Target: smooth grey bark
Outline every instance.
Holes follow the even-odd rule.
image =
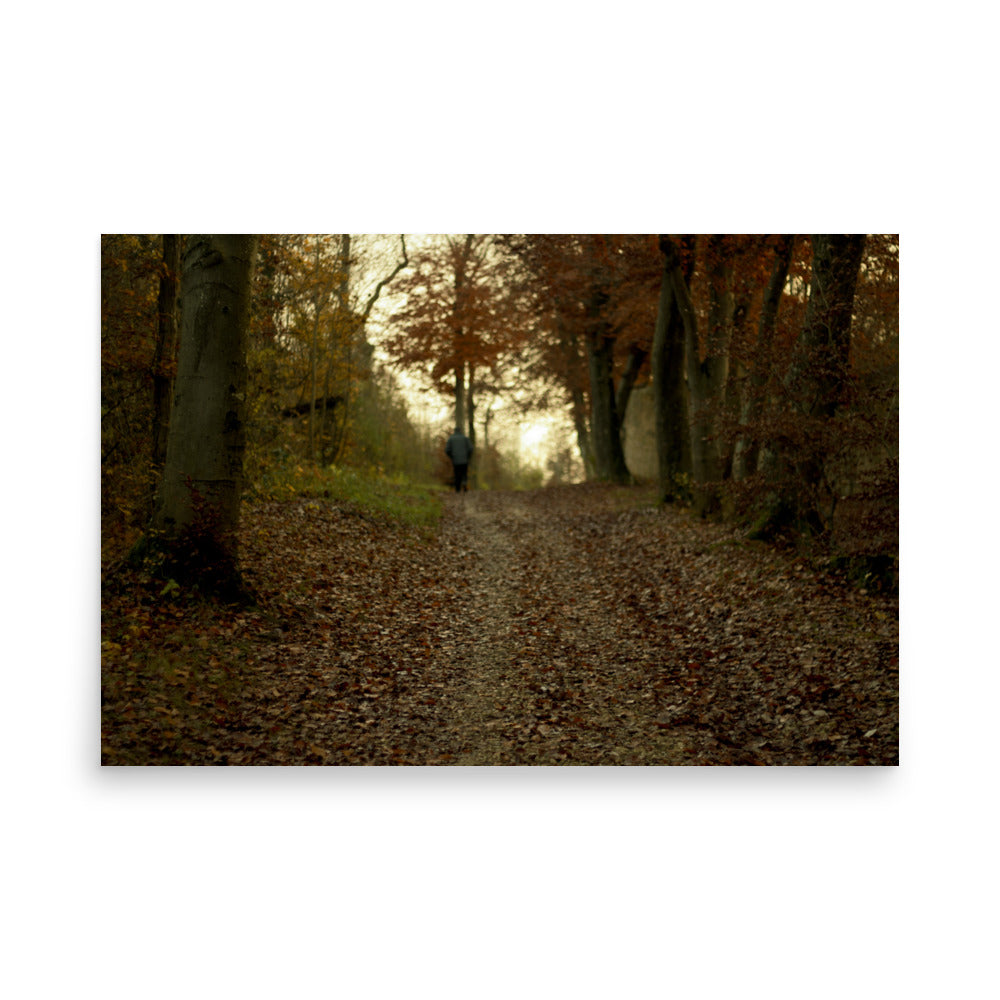
[[[787,382],[794,404],[804,415],[832,417],[839,405],[848,377],[851,324],[855,291],[865,244],[865,235],[824,235],[812,235],[813,264],[810,293],[803,327],[798,340]]]
[[[809,296],[804,320],[785,382],[786,395],[793,409],[806,424],[803,443],[790,452],[775,448],[775,460],[768,474],[777,487],[770,510],[756,534],[766,534],[777,522],[794,522],[802,530],[818,535],[827,531],[829,516],[822,513],[820,505],[824,476],[823,425],[830,421],[843,401],[850,383],[849,359],[851,327],[856,286],[865,244],[865,235],[821,235],[811,236],[813,257]]]
[[[608,297],[600,288],[594,288],[586,303],[587,325],[586,338],[591,399],[591,433],[598,479],[615,483],[627,483],[629,475],[622,448],[619,416],[617,411],[613,377],[613,358],[615,337],[602,311]]]
[[[667,503],[687,499],[689,492],[685,482],[690,473],[690,441],[688,429],[688,401],[684,367],[685,331],[674,289],[674,272],[681,269],[681,262],[677,248],[667,235],[660,235],[659,245],[664,261],[653,341],[650,357],[654,399],[654,420],[658,473],[658,494],[660,502]]]
[[[587,408],[585,395],[582,389],[575,387],[570,390],[571,402],[571,408],[578,447],[584,467],[585,480],[590,481],[596,478],[596,467],[588,420]]]
[[[770,376],[773,342],[777,326],[777,318],[782,295],[786,284],[795,242],[795,235],[781,235],[775,251],[775,257],[768,284],[764,292],[752,369],[749,380],[749,386],[742,403],[740,418],[742,425],[748,425],[757,420],[763,410],[768,380]],[[751,429],[750,434],[743,436],[737,441],[733,463],[733,479],[742,480],[757,471],[760,451],[757,437]]]
[[[624,427],[628,404],[639,372],[649,352],[637,343],[630,346],[628,361],[620,378],[616,398],[616,409],[620,426]]]
[[[237,579],[237,537],[245,446],[246,354],[252,278],[258,239],[253,235],[188,235],[182,259],[181,288],[181,341],[167,449],[154,525],[162,543],[192,574],[216,581],[212,586],[223,587]]]
[[[701,486],[697,500],[698,511],[704,515],[719,509],[718,483],[722,481],[724,453],[719,432],[719,419],[724,401],[729,372],[729,354],[735,305],[732,287],[733,267],[729,247],[724,236],[711,235],[707,245],[709,293],[709,305],[705,357],[698,365],[694,400],[699,412],[692,422],[694,439],[699,449],[700,477],[696,472],[696,479]]]
[[[567,388],[578,449],[584,468],[585,479],[589,482],[595,479],[597,474],[589,422],[588,404],[583,386],[577,381],[576,374],[583,366],[578,334],[574,332],[566,321],[563,303],[558,298],[554,301],[558,336],[567,375]]]
[[[724,409],[728,419],[738,418],[741,413],[747,381],[747,371],[739,357],[734,356],[730,348],[730,368],[724,394]],[[749,294],[744,287],[741,294],[734,296],[734,303],[731,344],[745,342],[744,330],[746,326],[750,307]],[[722,443],[722,478],[727,481],[732,479],[738,439],[731,437]]]
[[[695,508],[701,516],[714,512],[718,506],[718,494],[712,484],[719,482],[722,476],[722,452],[719,444],[716,424],[717,412],[723,396],[728,370],[728,349],[733,307],[731,291],[728,287],[731,276],[731,266],[726,257],[721,237],[712,236],[708,245],[708,264],[710,288],[710,311],[705,360],[701,361],[697,318],[687,281],[677,266],[671,272],[671,287],[683,322],[685,334],[685,358],[690,410],[691,460],[693,478],[698,487],[695,496]]]
[[[158,296],[158,324],[156,345],[153,364],[153,465],[157,472],[161,471],[166,460],[167,440],[173,392],[178,339],[178,326],[177,317],[180,268],[180,237],[175,234],[164,234],[162,238],[162,253],[161,272]]]

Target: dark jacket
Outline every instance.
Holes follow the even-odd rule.
[[[461,465],[467,465],[473,452],[473,446],[469,439],[462,433],[457,431],[448,438],[445,449],[446,453],[454,464]]]

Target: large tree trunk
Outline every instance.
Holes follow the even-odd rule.
[[[624,427],[628,404],[639,372],[648,354],[647,350],[638,344],[633,344],[630,349],[626,367],[620,378],[616,398],[616,409],[620,426]]]
[[[747,380],[747,370],[738,357],[734,356],[730,347],[730,367],[724,395],[724,409],[728,420],[738,419],[741,412]],[[744,332],[749,314],[750,306],[749,295],[744,287],[740,295],[734,297],[731,344],[745,342]],[[731,436],[722,445],[723,479],[729,481],[733,476],[737,440]]]
[[[730,243],[725,236],[713,235],[708,240],[708,271],[710,299],[705,359],[698,370],[701,376],[699,390],[701,414],[696,433],[702,448],[702,475],[697,506],[703,516],[720,510],[719,484],[723,480],[725,452],[719,431],[719,426],[729,374],[729,354],[735,310],[735,301],[732,288],[733,268]]]
[[[719,506],[717,484],[722,479],[722,456],[716,424],[728,372],[728,348],[732,317],[732,296],[729,288],[731,269],[721,237],[713,236],[709,241],[707,251],[710,292],[710,311],[705,360],[701,361],[697,319],[686,280],[677,266],[671,274],[672,288],[684,324],[686,369],[691,413],[691,449],[693,478],[698,487],[695,493],[695,509],[702,517],[715,512]]]
[[[654,420],[658,467],[658,492],[660,501],[666,503],[687,499],[689,494],[684,481],[690,473],[690,442],[688,430],[688,407],[684,365],[684,325],[674,293],[673,272],[682,267],[677,249],[667,235],[660,235],[659,246],[665,258],[651,356],[651,365],[654,396]]]
[[[580,338],[570,327],[566,320],[562,303],[557,299],[555,303],[556,320],[560,345],[568,377],[568,387],[572,416],[577,442],[586,480],[593,481],[597,476],[592,437],[590,430],[588,402],[582,382],[577,380],[577,371],[582,374],[584,363],[579,344]]]
[[[812,235],[813,258],[809,298],[805,317],[785,383],[786,394],[802,426],[798,442],[774,449],[775,460],[767,475],[777,487],[768,511],[754,534],[765,537],[787,523],[794,524],[798,530],[818,535],[827,531],[828,519],[821,510],[827,426],[845,397],[850,383],[849,360],[850,336],[855,290],[865,243],[865,235]]]
[[[813,235],[812,240],[813,263],[810,295],[803,327],[797,345],[787,384],[795,406],[806,416],[832,417],[839,405],[848,382],[850,335],[855,290],[865,243],[865,235]]]
[[[153,464],[157,472],[161,471],[166,459],[167,439],[176,363],[178,333],[177,314],[179,277],[180,273],[180,241],[178,235],[162,235],[162,264],[158,300],[158,331],[153,366]]]
[[[743,426],[751,425],[751,431],[737,441],[733,465],[733,479],[740,480],[756,472],[758,467],[759,443],[751,424],[759,418],[764,406],[768,382],[771,374],[772,350],[780,302],[787,280],[795,239],[794,235],[782,235],[778,243],[771,275],[764,294],[758,329],[758,335],[749,382],[749,386],[743,401],[740,417]]]
[[[812,281],[804,325],[799,338],[788,380],[789,397],[803,416],[810,420],[829,421],[845,398],[850,380],[849,364],[850,336],[855,290],[865,244],[865,235],[813,235]],[[800,512],[801,519],[816,533],[822,533],[827,526],[819,508],[819,493],[824,473],[824,455],[819,445],[807,448],[796,463],[798,476],[805,487],[805,509]]]
[[[598,479],[615,483],[625,483],[630,479],[621,442],[620,423],[617,411],[613,375],[613,358],[615,339],[602,312],[608,296],[596,288],[587,301],[587,346],[591,401],[591,433]]]
[[[596,467],[592,442],[589,427],[586,401],[583,389],[573,388],[571,392],[571,404],[572,414],[579,452],[584,466],[585,480],[590,481],[596,478]]]
[[[591,428],[597,478],[603,481],[626,483],[629,477],[621,441],[621,434],[615,400],[612,366],[614,340],[598,335],[588,339],[588,354],[591,383]]]
[[[240,591],[237,564],[237,536],[245,445],[246,350],[252,275],[256,252],[256,236],[243,235],[196,235],[187,237],[183,258],[181,283],[182,311],[180,354],[169,430],[167,451],[154,526],[170,561],[170,573],[187,577],[216,592],[231,594]]]

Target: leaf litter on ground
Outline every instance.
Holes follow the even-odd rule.
[[[898,599],[853,589],[788,553],[744,540],[731,525],[699,521],[683,510],[654,506],[649,490],[583,485],[523,493],[483,492],[442,496],[443,513],[436,531],[368,513],[352,505],[318,497],[246,504],[240,530],[244,574],[259,598],[255,607],[224,606],[140,577],[105,586],[102,621],[102,762],[106,764],[219,765],[882,765],[898,764]]]

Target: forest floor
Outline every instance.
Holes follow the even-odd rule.
[[[250,609],[215,604],[147,579],[120,577],[104,588],[102,624],[102,760],[103,764],[372,765],[888,765],[898,763],[898,599],[853,588],[768,545],[745,542],[732,526],[696,520],[683,510],[656,507],[649,490],[577,485],[526,493],[482,492],[445,495],[439,527],[412,527],[324,498],[260,502],[244,506],[241,545],[246,577],[260,600]]]

